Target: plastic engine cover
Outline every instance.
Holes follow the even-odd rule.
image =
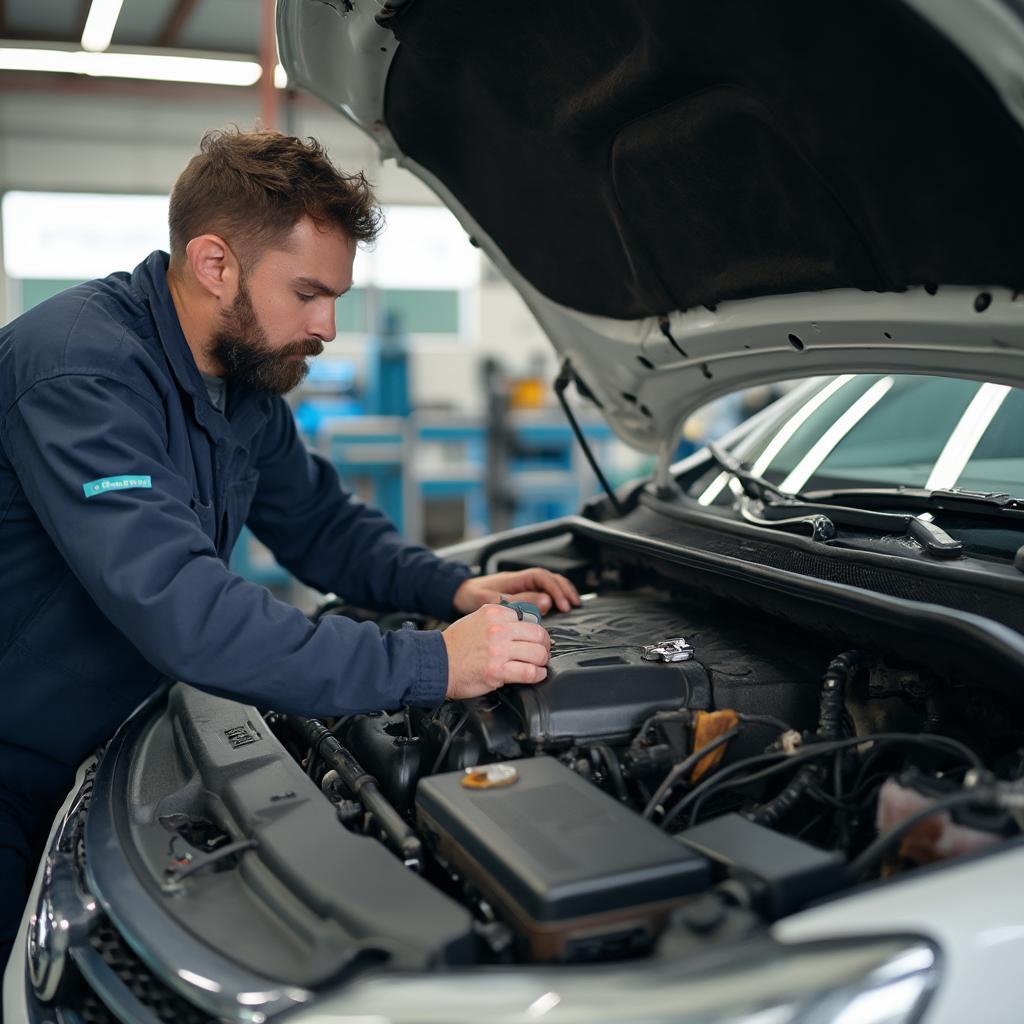
[[[553,656],[549,666],[547,680],[540,685],[507,687],[502,695],[521,722],[529,740],[541,745],[568,739],[581,740],[631,736],[655,711],[685,708],[701,711],[711,706],[711,687],[706,671],[696,661],[668,664],[641,660],[639,650],[622,649],[598,653],[576,652],[561,657]]]
[[[536,686],[507,686],[501,693],[502,701],[511,708],[530,742],[543,746],[561,741],[630,737],[655,711],[679,709],[706,710],[712,706],[711,682],[705,668],[696,660],[674,663],[646,661],[640,656],[643,647],[680,634],[666,610],[644,608],[640,613],[604,615],[598,600],[580,610],[558,617],[549,629],[553,648],[546,681]]]
[[[464,773],[447,773],[420,780],[415,803],[420,827],[438,856],[478,887],[509,921],[537,959],[587,959],[641,949],[653,939],[673,905],[710,885],[710,867],[707,859],[683,847],[653,825],[552,758],[538,757],[505,763],[517,771],[514,783],[496,788],[466,788]]]

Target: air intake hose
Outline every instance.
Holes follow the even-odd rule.
[[[861,662],[861,652],[849,651],[835,657],[829,665],[823,680],[819,706],[819,718],[816,733],[817,740],[824,742],[841,739],[847,687],[856,674]],[[802,801],[811,787],[820,783],[824,773],[822,766],[817,763],[810,763],[801,768],[784,789],[773,799],[759,806],[750,816],[753,821],[773,828]]]

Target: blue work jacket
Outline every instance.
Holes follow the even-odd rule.
[[[323,716],[409,704],[430,706],[442,702],[447,684],[447,656],[440,632],[405,630],[382,635],[376,626],[330,615],[314,626],[301,612],[228,570],[227,560],[244,523],[297,578],[323,592],[333,591],[362,607],[410,609],[451,618],[453,595],[469,571],[403,541],[388,518],[345,492],[332,465],[304,448],[286,402],[230,388],[225,416],[211,402],[179,324],[166,279],[167,255],[156,251],[134,270],[74,287],[30,310],[0,331],[0,820],[7,800],[52,798],[68,787],[76,764],[111,735],[121,721],[166,679],[183,680],[210,691],[287,712]]]

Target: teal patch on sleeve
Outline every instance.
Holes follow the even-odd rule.
[[[147,475],[126,475],[122,476],[107,477],[82,484],[86,499],[111,491],[119,491],[136,488],[150,489],[152,486],[151,477]]]

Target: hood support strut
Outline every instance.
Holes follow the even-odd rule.
[[[579,391],[582,384],[572,367],[569,359],[565,358],[554,383],[554,391],[587,460],[591,468],[607,495],[617,515],[622,517],[624,509],[597,462],[565,396],[565,392],[570,380],[575,380]]]

